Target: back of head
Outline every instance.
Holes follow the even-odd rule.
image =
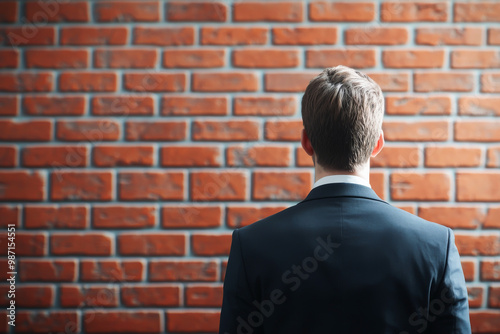
[[[343,66],[328,68],[310,82],[302,99],[302,115],[304,127],[315,153],[317,163],[327,170],[338,170],[352,172],[359,166],[368,161],[380,135],[384,110],[384,101],[382,92],[378,84],[366,75],[353,69]]]

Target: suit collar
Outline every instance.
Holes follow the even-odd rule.
[[[322,185],[312,189],[308,195],[301,203],[313,200],[325,198],[344,197],[353,197],[364,198],[378,201],[389,204],[383,200],[370,188],[363,185],[350,183],[330,183],[328,184]]]

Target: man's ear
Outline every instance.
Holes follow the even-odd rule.
[[[377,142],[375,146],[375,147],[372,152],[371,157],[375,157],[382,149],[384,145],[385,142],[384,141],[383,131],[381,129],[381,132]]]
[[[309,156],[313,156],[314,152],[314,150],[309,139],[305,130],[304,128],[302,131],[301,142],[301,144],[304,150]]]

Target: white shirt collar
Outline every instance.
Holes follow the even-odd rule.
[[[363,178],[359,177],[360,176],[348,175],[331,175],[323,177],[314,183],[313,188],[313,189],[319,186],[332,183],[352,183],[362,185],[371,188],[370,183]]]

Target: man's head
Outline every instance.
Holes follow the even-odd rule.
[[[384,101],[382,92],[378,84],[366,75],[360,72],[344,66],[328,68],[310,82],[302,99],[302,116],[304,128],[303,141],[308,139],[314,151],[315,163],[320,165],[326,170],[354,172],[356,168],[366,163],[372,155],[378,153],[382,147],[383,140],[381,128],[384,110]],[[381,147],[374,152],[375,147]]]

